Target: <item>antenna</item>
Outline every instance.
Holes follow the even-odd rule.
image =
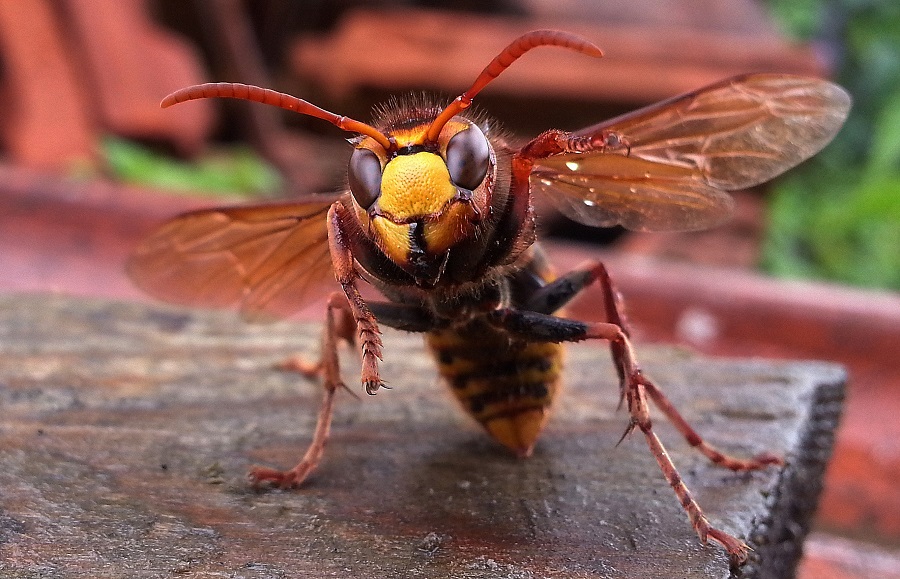
[[[536,30],[524,34],[512,42],[487,65],[468,90],[458,97],[439,114],[428,128],[425,139],[429,142],[435,142],[445,124],[455,115],[470,106],[473,99],[476,95],[515,61],[531,49],[541,46],[556,46],[569,49],[596,57],[602,57],[603,53],[597,46],[580,36],[565,32],[553,30]]]
[[[392,146],[391,140],[377,129],[365,123],[332,113],[294,96],[260,87],[238,83],[207,83],[186,87],[170,94],[163,99],[160,106],[164,108],[186,101],[207,98],[231,98],[250,101],[275,106],[325,120],[344,130],[372,137],[386,150],[390,150]]]

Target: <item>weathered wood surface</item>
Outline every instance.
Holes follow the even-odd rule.
[[[235,316],[55,297],[0,297],[0,577],[611,577],[728,577],[731,572],[721,549],[701,546],[639,435],[616,446],[627,416],[616,411],[617,389],[605,346],[579,345],[569,348],[568,387],[532,459],[518,461],[496,446],[454,407],[416,337],[388,331],[383,372],[393,389],[359,400],[342,394],[325,463],[301,491],[257,493],[248,488],[243,475],[252,463],[292,466],[310,437],[321,392],[314,383],[274,368],[287,354],[317,351],[317,328],[306,324],[243,325]],[[789,467],[739,475],[710,466],[659,417],[655,424],[686,481],[714,524],[747,539],[756,550],[742,577],[788,577],[817,496],[840,408],[845,374],[829,364],[700,359],[679,350],[639,346],[639,358],[684,413],[715,444],[740,455],[771,449],[788,457]],[[354,385],[353,364],[347,364],[347,382]]]

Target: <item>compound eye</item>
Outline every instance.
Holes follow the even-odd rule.
[[[485,136],[479,128],[473,124],[452,137],[447,145],[446,154],[446,164],[452,180],[457,186],[470,190],[474,190],[482,183],[488,170],[490,159],[490,151],[488,142]]]
[[[380,195],[382,176],[382,167],[379,159],[373,151],[363,148],[356,148],[352,154],[349,163],[348,173],[350,190],[355,200],[362,208],[367,209],[371,207]]]

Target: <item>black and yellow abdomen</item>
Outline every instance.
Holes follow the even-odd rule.
[[[426,342],[437,360],[439,371],[467,412],[482,424],[493,438],[520,456],[526,456],[530,454],[549,414],[550,407],[560,386],[563,355],[563,346],[557,343],[521,341],[481,320],[477,319],[463,327],[427,332]]]

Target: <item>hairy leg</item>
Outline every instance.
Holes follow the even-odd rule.
[[[374,394],[383,385],[378,368],[378,364],[382,357],[382,343],[376,317],[372,313],[357,287],[356,283],[359,275],[355,267],[350,242],[343,228],[343,222],[353,219],[349,214],[349,210],[337,201],[328,212],[328,231],[329,247],[335,274],[335,279],[340,285],[346,297],[345,305],[355,321],[357,334],[362,352],[362,360],[361,381],[368,394]]]

